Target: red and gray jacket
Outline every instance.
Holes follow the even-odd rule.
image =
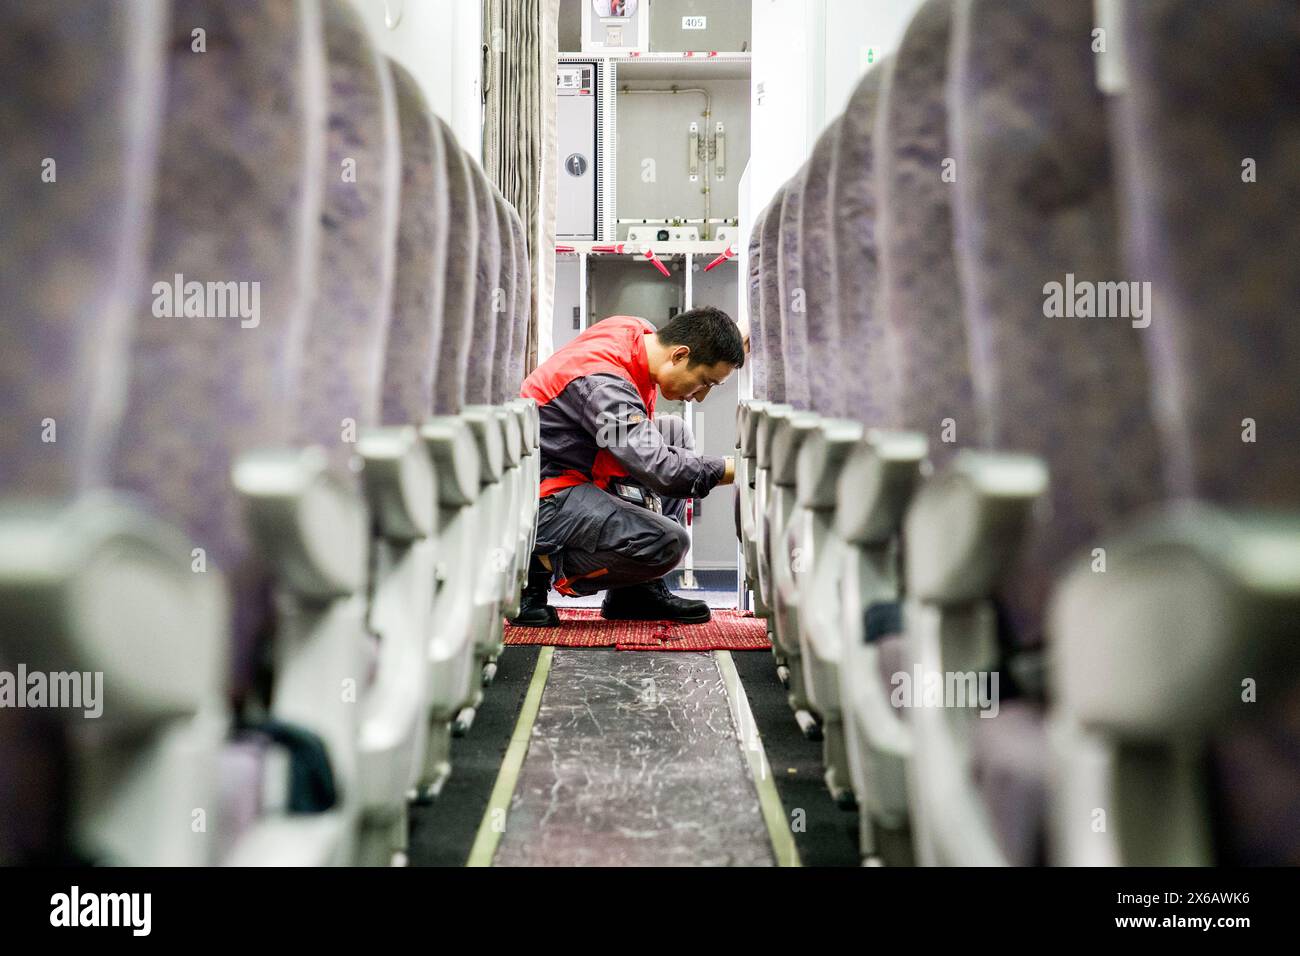
[[[525,379],[520,396],[534,399],[539,407],[541,442],[541,498],[588,481],[606,489],[611,480],[628,475],[652,491],[676,498],[703,497],[721,480],[726,466],[722,457],[705,456],[664,443],[652,420],[657,388],[650,376],[644,337],[656,330],[645,318],[614,315],[595,324],[560,349]]]

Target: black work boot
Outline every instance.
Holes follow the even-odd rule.
[[[706,623],[712,618],[706,602],[681,598],[670,591],[662,578],[650,582],[610,589],[606,593],[601,610],[602,617],[609,620],[663,620],[684,623]]]
[[[537,555],[533,555],[530,560],[527,583],[522,595],[519,614],[514,619],[509,619],[509,623],[516,626],[541,627],[558,626],[560,622],[557,610],[549,606],[548,599],[551,584],[552,572],[545,567]]]

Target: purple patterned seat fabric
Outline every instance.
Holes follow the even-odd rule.
[[[766,211],[759,211],[751,228],[748,250],[748,285],[747,283],[750,349],[747,363],[751,370],[752,395],[758,400],[767,400],[767,364],[764,341],[764,326],[761,299],[762,270],[763,266],[762,251],[762,237]]]
[[[888,60],[882,60],[865,75],[851,96],[840,124],[830,202],[836,212],[833,235],[835,255],[836,296],[841,360],[840,374],[844,413],[870,427],[896,428],[898,422],[895,362],[879,309],[878,212],[875,130],[882,83]]]
[[[495,335],[490,393],[492,404],[501,404],[517,395],[517,389],[512,393],[507,389],[512,341],[514,333],[515,287],[515,237],[511,222],[509,205],[497,189],[492,187],[500,244],[499,277],[491,305],[491,315],[495,322]]]
[[[804,291],[805,323],[807,346],[806,377],[810,407],[820,414],[836,417],[844,415],[843,375],[838,312],[835,299],[834,210],[829,203],[841,119],[835,119],[819,137],[804,173],[804,186],[798,223],[801,285]]]
[[[384,425],[420,424],[433,413],[442,334],[446,250],[448,241],[449,203],[447,192],[447,156],[443,134],[413,76],[404,68],[388,59],[396,95],[402,155],[402,174],[393,306],[385,359],[381,419]]]
[[[523,221],[517,211],[511,206],[510,211],[511,229],[514,243],[515,261],[515,301],[513,329],[509,349],[510,357],[507,369],[506,393],[508,398],[517,397],[525,377],[525,368],[528,332],[532,310],[531,265]]]
[[[806,293],[801,272],[800,232],[802,199],[808,168],[806,164],[786,185],[780,210],[777,248],[779,307],[781,315],[781,347],[786,373],[786,401],[798,410],[810,410],[810,392],[808,378],[808,359],[809,317],[806,301]]]
[[[320,270],[304,350],[295,443],[320,445],[339,474],[345,474],[360,429],[378,424],[383,366],[392,301],[402,157],[392,75],[371,42],[365,24],[346,0],[325,0],[322,4],[327,63],[329,108],[323,200],[320,216]]]
[[[1160,403],[1159,418],[1171,493],[1231,507],[1297,510],[1300,502],[1300,275],[1296,262],[1300,238],[1300,25],[1290,0],[1245,0],[1229,4],[1192,3],[1185,0],[1148,0],[1126,6],[1125,44],[1129,57],[1129,94],[1118,124],[1133,273],[1154,283],[1156,311],[1144,338]],[[1300,865],[1300,686],[1271,673],[1260,677],[1260,703],[1243,704],[1211,746],[1219,862],[1230,864]],[[1244,441],[1248,418],[1254,424],[1254,441]]]
[[[0,169],[4,174],[0,200],[0,495],[67,496],[101,483],[115,431],[135,296],[142,282],[161,107],[164,10],[148,2],[90,5],[0,1]]]
[[[500,276],[501,241],[493,190],[481,168],[471,160],[473,192],[479,230],[474,269],[475,284],[473,306],[473,321],[465,384],[465,401],[469,404],[490,404],[492,400],[492,376],[496,355],[495,350],[497,314],[492,308],[501,299]]]
[[[878,125],[878,176],[882,192],[879,213],[881,312],[895,354],[901,426],[927,435],[930,460],[937,469],[945,466],[955,451],[980,434],[976,423],[952,231],[953,171],[946,94],[953,0],[930,0],[912,17],[886,81]]]
[[[760,310],[763,328],[762,345],[764,351],[763,362],[766,372],[767,398],[774,403],[785,403],[787,399],[787,370],[782,347],[782,318],[780,281],[779,243],[781,228],[781,211],[786,187],[782,186],[775,193],[761,218],[761,257],[762,267],[760,297]]]
[[[135,495],[184,534],[228,580],[233,618],[232,692],[240,694],[251,680],[258,636],[271,622],[267,573],[254,555],[242,505],[229,477],[236,456],[247,449],[288,446],[309,307],[315,292],[325,140],[326,99],[322,25],[316,4],[248,4],[234,0],[174,0],[166,63],[168,86],[155,195],[153,241],[131,349],[132,366],[121,430],[110,469],[116,486]],[[177,276],[199,294],[168,303]],[[207,53],[191,53],[192,29],[205,29]]]
[[[434,117],[442,136],[447,175],[448,221],[449,226],[444,263],[442,326],[434,391],[435,415],[457,415],[466,401],[467,372],[475,320],[476,261],[480,230],[472,161],[459,145],[451,131],[442,120]]]
[[[1160,471],[1143,348],[1145,334],[1129,317],[1050,316],[1049,284],[1082,289],[1132,279],[1119,259],[1106,106],[1096,86],[1094,53],[1076,37],[1090,35],[1094,16],[1090,0],[974,0],[957,6],[949,118],[957,174],[954,228],[973,378],[985,448],[1039,455],[1049,467],[1050,488],[1023,555],[1001,589],[1013,641],[1022,647],[1039,645],[1047,590],[1066,562],[1100,545],[1109,532],[1160,496]]]

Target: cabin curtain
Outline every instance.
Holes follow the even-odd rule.
[[[484,88],[483,163],[485,170],[521,216],[527,236],[531,274],[531,316],[526,343],[525,373],[537,367],[539,348],[549,353],[549,328],[541,330],[548,341],[539,344],[539,318],[550,315],[553,305],[556,181],[555,162],[556,136],[554,87],[557,64],[559,0],[484,0]]]

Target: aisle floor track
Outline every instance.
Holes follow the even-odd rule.
[[[506,647],[498,659],[496,680],[486,691],[472,728],[467,736],[453,739],[451,751],[453,771],[438,800],[431,805],[412,807],[409,857],[411,866],[465,866],[496,783],[529,688],[533,684],[542,647]]]
[[[545,648],[470,858],[471,865],[615,865],[638,866],[707,865],[766,866],[798,862],[756,733],[745,743],[744,726],[754,727],[729,658],[709,653],[622,653],[613,650],[579,649]]]

